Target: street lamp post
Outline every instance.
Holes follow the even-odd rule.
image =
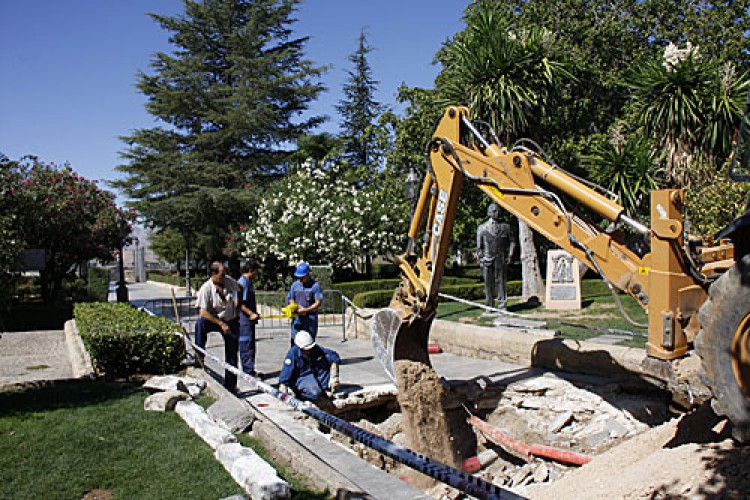
[[[135,277],[134,282],[141,282],[141,274],[139,254],[139,240],[136,236],[133,240],[135,247],[133,262],[133,268]]]
[[[185,258],[186,280],[186,296],[189,297],[191,296],[190,265],[189,260],[190,251],[190,247],[189,234],[187,227],[182,230],[185,242]]]
[[[417,199],[418,195],[418,186],[420,182],[420,178],[417,171],[412,167],[411,167],[407,176],[405,180],[405,192],[407,199],[413,202]]]
[[[126,284],[124,270],[124,245],[121,245],[119,251],[119,279],[116,290],[116,299],[118,303],[127,303],[129,300],[128,294],[128,290]]]

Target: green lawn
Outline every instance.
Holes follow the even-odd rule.
[[[583,324],[598,327],[618,329],[647,334],[647,330],[634,327],[621,314],[604,282],[597,279],[588,279],[581,282],[582,309],[577,311],[552,311],[540,306],[532,307],[513,298],[509,299],[508,310],[531,320],[546,321],[548,328],[559,330],[563,338],[583,340],[605,334],[602,332],[567,326],[562,323]],[[439,305],[437,318],[452,321],[460,321],[485,326],[493,326],[493,316],[482,316],[485,311],[483,309],[461,303],[446,301]],[[647,323],[647,315],[633,297],[619,293],[620,300],[629,317],[640,323]],[[646,338],[635,336],[619,344],[636,347],[645,347]]]
[[[143,411],[143,403],[147,393],[138,386],[132,384],[74,381],[50,384],[35,388],[0,390],[0,498],[81,498],[86,492],[97,489],[110,491],[114,498],[195,499],[221,498],[244,493],[213,456],[213,451],[173,412],[161,413]],[[293,498],[327,498],[307,488],[284,469],[281,473],[295,489]],[[243,437],[243,445],[250,439]]]

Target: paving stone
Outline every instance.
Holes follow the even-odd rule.
[[[220,398],[208,408],[207,413],[210,418],[223,426],[233,433],[243,432],[249,428],[255,420],[255,416],[246,403],[232,396],[226,396]]]

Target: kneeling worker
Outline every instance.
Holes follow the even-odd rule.
[[[308,331],[303,330],[298,332],[294,338],[294,344],[287,353],[279,378],[279,391],[289,394],[292,390],[301,400],[318,401],[329,390],[334,393],[339,387],[339,367],[340,357],[335,351],[317,345]]]

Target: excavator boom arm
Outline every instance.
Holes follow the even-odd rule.
[[[705,289],[687,272],[683,253],[682,190],[659,190],[652,194],[652,229],[647,228],[625,214],[623,207],[541,157],[538,153],[527,148],[508,149],[483,137],[471,121],[468,109],[463,107],[449,107],[440,121],[426,150],[427,170],[409,229],[409,244],[406,252],[398,258],[403,278],[389,309],[396,311],[406,326],[421,320],[427,327],[410,328],[421,331],[419,345],[424,344],[437,304],[437,299],[456,215],[458,200],[463,183],[467,180],[474,183],[495,202],[542,235],[600,274],[608,283],[632,296],[649,314],[649,353],[664,360],[680,356],[688,349],[684,332],[706,297]],[[652,252],[641,257],[616,238],[583,215],[567,207],[574,204],[613,223],[626,223],[650,240]]]

